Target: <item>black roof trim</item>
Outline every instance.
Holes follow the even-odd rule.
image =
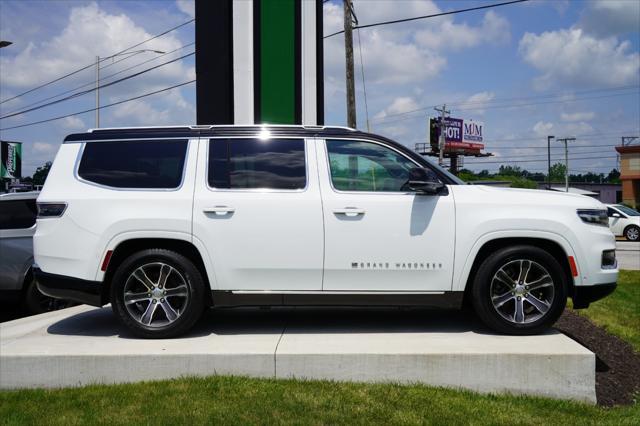
[[[262,129],[267,129],[271,135],[278,136],[286,135],[307,137],[318,136],[350,136],[363,135],[367,133],[340,127],[323,127],[285,126],[238,126],[190,127],[165,127],[131,128],[97,129],[90,132],[71,134],[64,139],[64,143],[119,139],[156,138],[187,138],[200,137],[251,136],[258,134]]]

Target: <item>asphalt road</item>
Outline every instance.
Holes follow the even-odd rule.
[[[618,261],[618,265],[619,269],[636,270],[640,270],[640,242],[617,241],[617,247],[616,256]]]

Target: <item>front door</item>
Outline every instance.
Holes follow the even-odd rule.
[[[214,268],[214,277],[209,277],[215,290],[275,291],[322,290],[323,235],[322,209],[318,184],[316,160],[312,142],[299,138],[222,138],[200,141],[198,169],[193,215],[193,234],[206,248]]]
[[[409,178],[409,170],[420,166],[392,147],[372,141],[360,140],[328,140],[318,144],[318,151],[325,224],[325,259],[323,291],[435,292],[450,290],[452,285],[453,261],[455,233],[455,218],[453,195],[446,192],[440,195],[423,195],[408,191],[406,185]]]

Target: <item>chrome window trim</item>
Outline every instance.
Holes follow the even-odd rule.
[[[74,178],[81,183],[104,189],[118,191],[160,192],[177,192],[183,187],[186,175],[186,167],[189,160],[189,153],[193,139],[176,138],[174,139],[185,140],[187,144],[186,149],[185,158],[183,164],[181,179],[179,185],[175,188],[147,188],[125,187],[115,187],[94,182],[85,179],[79,176],[79,166],[86,146],[86,142],[83,142],[78,152],[74,166]],[[143,139],[113,139],[106,142],[125,142],[130,141],[134,142]],[[144,139],[147,140],[171,140],[174,138],[155,138],[153,139]]]
[[[216,139],[259,139],[257,135],[255,136],[229,136],[207,137],[200,138],[200,141],[204,141],[206,143],[205,172],[205,184],[207,189],[212,192],[261,193],[303,193],[307,191],[309,187],[309,159],[308,138],[304,137],[274,136],[270,136],[269,139],[300,139],[303,141],[305,158],[305,187],[298,189],[285,189],[263,188],[250,188],[242,189],[220,188],[216,188],[209,185],[209,155],[210,141]]]
[[[326,163],[328,167],[329,174],[328,178],[332,189],[335,193],[344,194],[359,194],[404,195],[418,195],[418,192],[408,191],[403,192],[401,191],[347,191],[339,190],[335,188],[331,174],[331,167],[327,141],[332,140],[350,140],[362,142],[368,142],[382,146],[392,150],[401,156],[407,159],[418,167],[423,168],[423,166],[405,155],[393,147],[378,141],[365,138],[341,138],[337,137],[332,139],[320,138],[325,148]],[[447,184],[438,179],[439,182],[444,184],[448,188],[449,184]],[[443,193],[437,195],[447,195]],[[439,177],[437,173],[433,172]]]

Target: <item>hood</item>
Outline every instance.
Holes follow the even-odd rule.
[[[520,203],[527,204],[545,204],[552,205],[573,206],[577,208],[602,209],[606,209],[605,205],[596,199],[591,197],[577,194],[546,190],[536,189],[506,188],[482,185],[470,185],[477,188],[479,192],[484,193],[486,197],[491,197],[516,204]]]

